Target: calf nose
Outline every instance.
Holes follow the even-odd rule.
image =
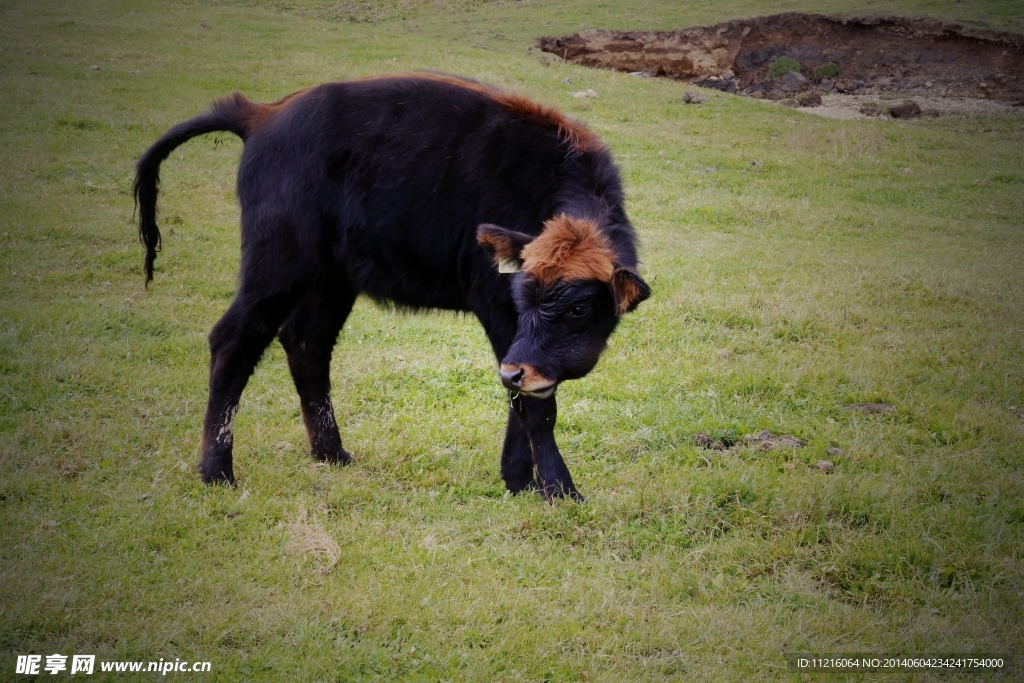
[[[521,389],[521,384],[526,371],[521,366],[506,365],[502,365],[500,369],[500,375],[502,383],[505,387],[511,390],[517,390]]]

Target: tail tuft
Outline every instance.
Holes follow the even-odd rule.
[[[157,252],[161,249],[162,239],[156,220],[156,206],[158,191],[160,165],[175,148],[192,138],[209,132],[224,131],[232,132],[244,140],[251,127],[266,106],[251,102],[240,93],[235,93],[230,96],[217,100],[209,113],[179,124],[168,131],[141,156],[136,166],[136,175],[133,188],[135,203],[139,213],[139,238],[146,251],[144,263],[145,281],[146,287],[153,279],[153,267]]]
[[[146,288],[153,279],[153,266],[156,256],[162,245],[162,238],[156,222],[156,206],[157,190],[159,179],[159,160],[155,164],[143,165],[144,156],[139,164],[134,186],[134,195],[136,207],[139,212],[139,238],[146,251],[144,264],[145,280]]]

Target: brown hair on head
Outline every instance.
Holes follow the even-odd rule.
[[[544,222],[544,229],[540,235],[522,249],[523,270],[541,283],[546,284],[559,280],[588,279],[610,282],[615,268],[615,256],[608,239],[591,220],[572,217],[565,214],[560,214]]]

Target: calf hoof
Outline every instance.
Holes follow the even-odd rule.
[[[512,495],[517,495],[525,491],[539,490],[535,480],[529,477],[528,479],[520,480],[506,481],[506,488]]]
[[[312,454],[315,459],[330,464],[344,466],[349,464],[351,460],[351,455],[344,449],[339,447],[337,450],[333,450],[326,452],[320,452],[314,451]]]
[[[584,503],[585,499],[573,485],[564,486],[560,484],[553,484],[542,487],[538,487],[541,495],[547,502],[552,503],[559,499],[567,498],[577,503]]]
[[[233,486],[235,482],[231,461],[226,463],[222,461],[216,462],[211,462],[204,459],[200,463],[198,468],[203,482],[206,484],[224,484]]]

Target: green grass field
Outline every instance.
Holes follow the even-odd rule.
[[[706,105],[682,105],[683,84],[578,68],[530,49],[533,37],[588,28],[670,28],[788,10],[925,15],[1024,33],[1018,1],[771,2],[391,1],[343,2],[0,2],[0,26],[0,680],[12,679],[16,654],[96,654],[100,660],[210,660],[212,673],[168,675],[174,680],[681,681],[804,680],[787,670],[786,652],[1024,653],[1024,115],[840,122],[713,91]],[[235,88],[264,101],[322,81],[420,68],[464,74],[555,104],[602,135],[620,164],[653,298],[624,320],[594,373],[560,388],[559,443],[587,503],[546,505],[538,496],[507,497],[497,471],[506,405],[486,339],[474,318],[447,314],[405,315],[360,300],[334,351],[334,401],[352,466],[328,468],[311,460],[283,350],[275,342],[245,392],[236,426],[236,488],[202,486],[195,472],[207,382],[206,334],[232,300],[238,263],[238,211],[232,187],[241,143],[227,134],[194,139],[164,163],[160,218],[165,239],[153,286],[144,291],[130,188],[135,158],[163,132]],[[807,440],[803,449],[703,451],[691,443],[696,431],[731,441],[762,428]],[[984,680],[922,674],[863,674],[827,680]],[[896,406],[892,414],[864,415],[845,406],[878,400]],[[577,101],[569,92],[587,87],[600,97]]]

